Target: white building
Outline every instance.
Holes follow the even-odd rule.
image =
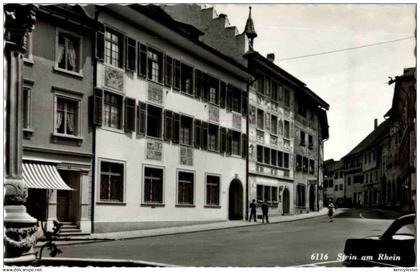
[[[95,126],[94,209],[93,223],[95,232],[100,232],[147,228],[169,225],[190,224],[194,221],[211,221],[243,218],[245,211],[246,148],[247,144],[245,115],[247,111],[247,83],[251,76],[247,72],[246,68],[199,41],[200,31],[192,26],[175,21],[160,8],[152,5],[108,5],[87,7],[103,25],[103,29],[97,33],[96,55],[97,59],[95,93],[91,100],[92,122]]]

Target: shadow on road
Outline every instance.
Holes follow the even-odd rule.
[[[356,208],[354,209],[347,209],[341,213],[336,215],[335,218],[355,218],[374,219],[395,219],[403,215],[399,212],[391,210],[376,209],[360,208]]]

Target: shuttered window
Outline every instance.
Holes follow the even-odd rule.
[[[242,134],[242,157],[245,158],[246,158],[248,150],[248,139],[246,134]]]
[[[202,91],[201,88],[201,78],[202,72],[200,70],[196,69],[195,68],[194,75],[195,73],[195,78],[194,82],[195,82],[194,86],[195,96],[197,99],[200,99]]]
[[[136,70],[136,41],[133,39],[129,37],[126,37],[126,70],[135,72],[134,71]]]
[[[104,27],[102,24],[99,28],[99,29],[95,34],[96,38],[95,49],[95,55],[98,61],[104,61],[104,43],[105,39],[104,34]]]
[[[139,43],[138,46],[138,75],[142,77],[146,77],[147,73],[147,46],[143,44]]]
[[[165,110],[164,128],[164,140],[167,141],[171,141],[172,137],[172,133],[173,131],[172,127],[173,123],[173,112],[168,110]]]
[[[180,125],[180,115],[176,113],[174,113],[173,116],[173,133],[172,142],[177,144],[179,143]]]
[[[220,84],[220,106],[221,108],[225,108],[226,106],[226,83],[221,81]]]
[[[137,134],[141,136],[145,136],[146,130],[146,124],[147,108],[147,104],[142,102],[139,102],[137,113],[138,116],[137,121]]]
[[[172,86],[173,68],[173,61],[172,57],[168,56],[166,56],[165,59],[165,78],[164,80],[165,86],[171,87]]]
[[[227,137],[226,132],[226,128],[222,127],[220,129],[220,152],[222,153],[226,152],[226,135]]]
[[[201,146],[201,121],[199,120],[194,120],[194,145],[196,148],[200,148]]]
[[[202,122],[202,141],[201,146],[203,150],[207,150],[208,148],[208,124],[206,122]]]
[[[125,100],[125,105],[124,124],[124,128],[126,132],[131,132],[135,130],[135,107],[136,103],[135,99],[130,98],[126,97]]]
[[[174,59],[173,62],[174,67],[173,78],[173,86],[174,90],[175,90],[179,91],[181,87],[181,68],[180,63],[178,60]]]

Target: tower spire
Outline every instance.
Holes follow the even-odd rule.
[[[249,6],[249,14],[244,31],[249,41],[249,47],[250,51],[253,47],[253,41],[256,36],[257,38],[257,33],[256,33],[253,20],[251,16],[251,12],[252,8],[253,7]]]

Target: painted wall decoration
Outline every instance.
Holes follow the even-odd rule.
[[[191,148],[181,146],[180,149],[180,164],[185,165],[193,166],[193,149]]]
[[[219,122],[219,108],[215,106],[211,105],[209,105],[209,120],[216,122]]]
[[[162,160],[162,143],[158,141],[148,140],[147,142],[147,146],[146,151],[147,149],[146,155],[146,159],[148,159],[160,161]]]
[[[107,88],[108,87],[122,91],[123,91],[124,85],[124,76],[123,72],[113,68],[106,66],[104,66],[104,84]]]
[[[233,128],[238,129],[240,130],[241,128],[241,115],[235,114],[232,115],[233,121],[232,119]]]
[[[149,82],[148,85],[148,100],[156,103],[161,104],[163,103],[163,87],[159,85]]]

